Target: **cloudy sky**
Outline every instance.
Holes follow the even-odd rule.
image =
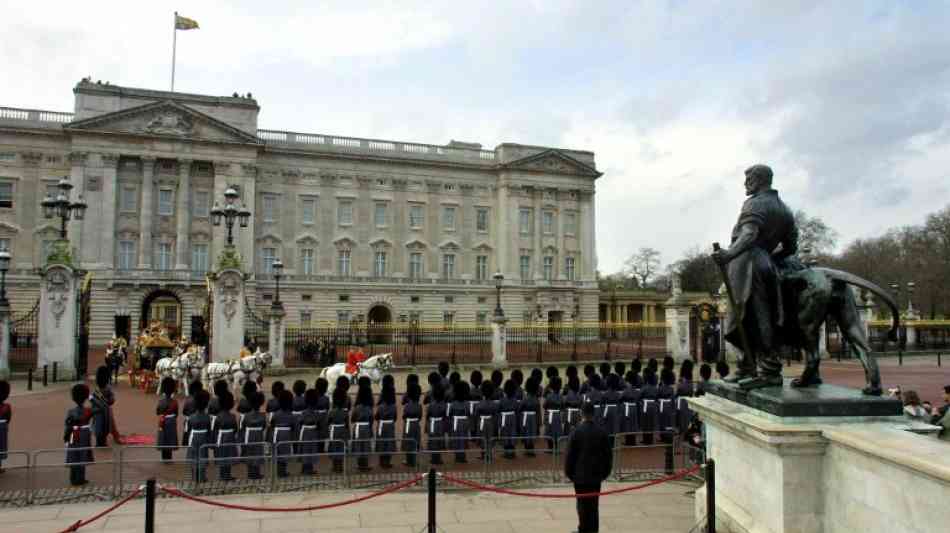
[[[488,148],[505,141],[593,150],[604,176],[597,181],[597,246],[601,271],[618,271],[624,258],[643,245],[660,249],[665,263],[678,259],[687,248],[726,240],[742,199],[742,170],[754,162],[768,162],[776,172],[776,185],[789,204],[824,218],[847,241],[898,225],[913,224],[949,203],[950,119],[950,4],[944,2],[666,1],[387,2],[349,1],[260,2],[56,2],[0,0],[1,106],[72,110],[72,86],[84,75],[125,86],[168,89],[173,10],[199,21],[201,30],[179,33],[176,90],[209,94],[251,91],[261,105],[260,127],[443,144],[451,139],[479,142]]]

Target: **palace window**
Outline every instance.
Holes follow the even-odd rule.
[[[277,204],[277,195],[273,194],[264,194],[262,197],[262,218],[264,222],[274,222],[275,220]]]
[[[454,323],[455,313],[451,311],[443,311],[443,326],[447,329],[452,327]]]
[[[542,211],[542,230],[544,234],[554,234],[554,212],[550,211]]]
[[[414,304],[416,304],[420,303],[420,296],[411,296],[410,298],[410,302]]]
[[[422,205],[411,205],[409,213],[409,224],[410,228],[415,229],[419,229],[423,227],[424,223],[424,209]]]
[[[307,275],[314,275],[314,249],[310,248],[305,248],[300,250],[301,264],[301,268],[302,274]]]
[[[443,207],[443,213],[442,220],[443,230],[448,231],[454,231],[456,228],[456,207]]]
[[[305,302],[309,302],[312,301],[312,295],[310,294],[301,294],[301,300]]]
[[[122,270],[129,270],[135,268],[135,243],[132,241],[120,241],[118,249],[118,268]]]
[[[352,225],[353,221],[353,202],[350,200],[340,200],[338,206],[338,225]]]
[[[455,254],[444,254],[443,257],[442,274],[444,279],[453,279],[455,276]]]
[[[526,281],[531,279],[530,266],[530,256],[524,255],[520,256],[519,265],[520,277],[522,281]]]
[[[307,310],[300,310],[300,327],[309,327],[311,324],[311,311]]]
[[[488,257],[484,255],[480,255],[476,257],[476,265],[475,274],[477,280],[486,280],[488,276]]]
[[[276,248],[270,247],[264,247],[261,251],[261,272],[267,274],[273,274],[273,264],[275,261],[277,256],[276,252]]]
[[[0,208],[13,208],[13,182],[0,182]]]
[[[565,275],[566,279],[571,281],[575,280],[575,257],[565,257]]]
[[[444,299],[444,303],[449,304],[455,303],[454,296],[445,296]]]
[[[485,326],[487,323],[487,318],[488,314],[487,311],[478,311],[476,314],[476,324],[479,326]]]
[[[172,247],[171,243],[163,242],[157,244],[156,253],[156,270],[170,270],[172,266]]]
[[[526,235],[533,233],[532,228],[532,209],[528,208],[519,208],[519,230],[521,234]]]
[[[174,191],[171,189],[159,189],[158,208],[158,214],[162,216],[172,216],[174,213]]]
[[[382,202],[377,202],[374,207],[374,223],[376,227],[386,227],[388,221],[387,204]]]
[[[120,190],[120,209],[122,212],[133,213],[137,212],[137,188],[134,186],[122,186]]]
[[[554,260],[553,256],[543,256],[543,279],[549,281],[553,279]]]
[[[192,245],[192,255],[191,270],[195,272],[206,273],[209,269],[209,245],[205,243],[197,243]]]
[[[338,324],[342,324],[344,325],[350,323],[350,311],[346,310],[337,310],[337,318]]]
[[[487,233],[489,230],[489,210],[486,208],[476,208],[476,232]]]
[[[482,304],[486,303],[487,302],[487,298],[483,296],[479,296],[477,299],[477,303]]]
[[[311,197],[304,197],[301,201],[301,223],[308,225],[314,224],[316,216],[316,199]]]
[[[349,303],[350,301],[350,295],[346,294],[342,294],[338,295],[338,301],[342,303]]]
[[[193,214],[195,217],[206,218],[209,216],[210,208],[210,200],[211,196],[209,191],[195,191],[193,201]]]
[[[338,253],[337,269],[340,276],[350,276],[351,254],[350,250],[340,250]]]
[[[564,231],[566,235],[575,235],[577,230],[577,213],[570,212],[565,214]]]
[[[423,271],[423,258],[422,253],[418,252],[410,253],[409,268],[409,272],[410,278],[415,279],[421,279]]]
[[[374,277],[380,278],[386,276],[386,270],[387,256],[386,252],[380,252],[375,252],[374,257],[374,268],[373,273]]]

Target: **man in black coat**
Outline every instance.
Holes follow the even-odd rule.
[[[595,405],[586,401],[582,406],[583,420],[571,434],[565,466],[565,474],[574,484],[576,494],[597,493],[601,491],[601,483],[609,476],[612,466],[612,455],[607,432],[594,421]],[[577,498],[577,509],[579,520],[578,533],[596,533],[599,528],[598,497]]]

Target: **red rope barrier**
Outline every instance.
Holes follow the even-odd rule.
[[[482,491],[492,492],[509,495],[540,498],[586,498],[613,495],[632,491],[645,488],[681,478],[696,472],[701,468],[700,464],[692,468],[655,480],[650,481],[642,484],[624,488],[594,493],[570,494],[547,494],[516,491],[502,488],[484,485],[451,476],[446,474],[442,474],[443,478],[452,483],[465,486]]]
[[[79,520],[60,532],[61,533],[69,533],[77,531],[80,528],[88,525],[128,502],[141,494],[142,490],[141,487],[120,501],[92,517],[86,520]]]
[[[391,486],[381,491],[352,499],[334,503],[304,507],[266,508],[227,503],[210,500],[189,494],[175,488],[161,487],[161,491],[189,500],[209,505],[235,510],[269,512],[297,512],[323,510],[357,503],[404,489],[413,485],[424,479],[426,475],[420,475],[412,479]]]

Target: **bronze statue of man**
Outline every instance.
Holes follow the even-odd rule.
[[[745,187],[748,198],[744,203],[733,231],[729,248],[713,252],[714,260],[725,266],[734,301],[724,325],[724,338],[742,351],[742,356],[736,373],[726,379],[744,388],[755,388],[782,384],[782,367],[779,351],[782,346],[781,331],[785,320],[783,308],[779,266],[785,258],[796,253],[798,244],[798,232],[792,212],[772,187],[773,172],[767,165],[756,164],[745,171]],[[739,322],[744,327],[747,346],[743,345]]]

